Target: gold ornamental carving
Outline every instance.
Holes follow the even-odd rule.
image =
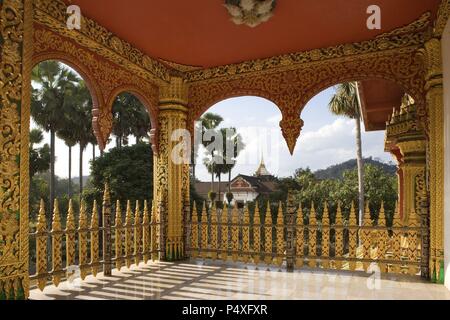
[[[363,55],[358,55],[325,61],[298,65],[295,69],[270,73],[263,72],[245,75],[191,83],[189,93],[189,125],[192,126],[194,120],[198,119],[207,109],[220,100],[240,95],[256,95],[267,99],[275,103],[281,111],[283,118],[280,125],[290,150],[292,151],[299,136],[301,127],[300,113],[308,102],[317,94],[329,87],[345,81],[380,78],[400,84],[416,101],[418,112],[421,116],[425,116],[425,100],[423,75],[424,71],[423,60],[416,53],[416,47],[409,47],[398,51],[394,50]]]
[[[442,1],[439,7],[436,20],[434,25],[434,29],[433,32],[434,36],[439,38],[441,37],[443,33],[447,23],[450,16],[450,0],[442,0]]]
[[[34,53],[33,64],[49,59],[56,59],[68,64],[76,70],[83,78],[86,82],[90,90],[93,101],[93,126],[100,148],[104,148],[112,130],[112,105],[114,100],[117,95],[123,92],[129,92],[135,94],[143,103],[147,108],[153,127],[156,129],[157,110],[159,90],[156,85],[107,60],[102,59],[95,53],[78,45],[69,39],[39,25],[34,32]]]
[[[27,298],[29,289],[28,266],[28,202],[29,182],[28,135],[30,115],[29,109],[31,88],[32,23],[33,17],[32,4],[30,0],[17,1],[5,0],[0,3],[0,36],[2,40],[0,54],[0,187],[0,292],[5,298],[18,299]]]
[[[171,69],[167,67],[162,63],[144,54],[139,50],[135,48],[125,41],[119,38],[93,20],[86,17],[82,17],[81,26],[81,30],[69,30],[66,25],[67,14],[66,16],[67,5],[62,0],[36,0],[34,4],[35,6],[35,20],[41,24],[46,26],[57,33],[72,39],[84,47],[88,47],[103,57],[110,61],[115,63],[149,81],[159,84],[170,81],[170,73]]]

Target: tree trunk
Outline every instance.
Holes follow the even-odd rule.
[[[95,160],[96,157],[95,144],[92,144],[92,146],[93,158],[91,159]]]
[[[68,177],[68,197],[70,200],[72,193],[71,177],[72,161],[72,146],[69,146],[69,155],[68,164],[69,168]]]
[[[362,224],[364,211],[364,167],[362,153],[361,127],[360,119],[359,116],[356,120],[356,136],[357,158],[358,178],[359,200],[359,226],[363,225]]]
[[[228,173],[228,192],[231,193],[231,167]]]
[[[215,153],[211,152],[211,173],[212,179],[211,186],[211,190],[214,191],[214,154]]]
[[[218,177],[218,200],[220,203],[221,199],[221,175],[219,172]]]
[[[79,198],[81,202],[82,197],[83,187],[83,153],[84,147],[82,143],[80,143],[79,163]]]
[[[49,207],[51,216],[53,214],[54,206],[53,208],[55,196],[55,132],[52,128],[50,131],[50,161],[50,187],[49,185],[50,193],[50,205]]]

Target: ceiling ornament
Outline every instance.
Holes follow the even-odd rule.
[[[267,21],[273,16],[273,12],[275,8],[276,4],[276,0],[225,0],[225,6],[231,16],[231,19],[235,24],[240,25],[244,24],[252,28],[257,26],[262,23]]]

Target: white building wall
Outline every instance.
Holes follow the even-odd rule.
[[[252,192],[233,192],[234,197],[233,204],[234,202],[234,201],[243,202],[247,202],[256,200],[258,193]]]
[[[450,20],[447,24],[444,34],[442,46],[443,54],[444,82],[444,128],[445,132],[444,139],[445,157],[444,155],[445,167],[445,174],[444,195],[445,199],[444,206],[444,249],[445,271],[445,285],[450,291]]]

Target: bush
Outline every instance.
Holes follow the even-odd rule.
[[[210,192],[209,190],[208,197],[211,202],[213,202],[214,201],[217,195],[217,193],[211,190]]]
[[[92,161],[91,162],[91,179],[92,187],[85,190],[83,196],[90,206],[94,198],[101,203],[105,181],[108,181],[112,200],[121,200],[123,205],[127,199],[133,203],[137,200],[141,201],[146,200],[151,201],[153,192],[153,155],[151,147],[148,143],[141,142],[135,145],[118,148],[114,148]]]
[[[234,197],[233,193],[229,192],[227,192],[226,195],[225,195],[228,202],[230,204]]]

